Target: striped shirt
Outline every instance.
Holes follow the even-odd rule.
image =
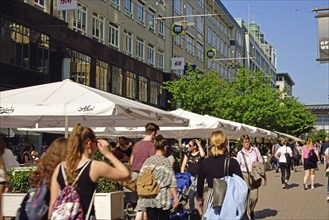
[[[237,156],[237,160],[240,166],[242,172],[247,172],[246,165],[245,167],[245,162],[243,156],[244,153],[246,161],[246,162],[248,166],[249,172],[251,172],[253,162],[257,162],[258,161],[262,163],[263,163],[263,159],[257,147],[253,147],[251,146],[248,152],[244,147],[243,149],[238,152]]]
[[[156,196],[152,197],[144,197],[140,196],[138,200],[138,205],[137,203],[138,209],[143,210],[147,208],[157,208],[161,209],[166,210],[171,208],[171,197],[170,188],[176,188],[177,186],[175,175],[169,159],[163,156],[155,155],[146,159],[140,171],[140,174],[148,168],[148,162],[151,168],[157,165],[154,170],[153,174],[157,181],[160,191]],[[159,163],[160,159],[162,161]]]

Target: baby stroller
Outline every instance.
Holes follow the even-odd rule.
[[[178,206],[176,209],[171,210],[170,219],[175,220],[186,220],[190,219],[190,213],[184,208],[188,200],[189,187],[191,186],[191,174],[187,173],[176,173],[177,189],[179,205]]]

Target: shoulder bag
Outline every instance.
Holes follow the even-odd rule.
[[[253,175],[251,175],[246,161],[245,155],[241,150],[241,154],[242,153],[245,165],[247,171],[249,184],[248,185],[249,189],[253,189],[258,188],[261,186],[262,179],[261,178],[255,179]],[[257,157],[257,161],[258,159],[258,155],[256,155]]]
[[[213,178],[213,208],[217,208],[221,207],[224,201],[225,196],[227,188],[227,182],[225,176],[226,178],[229,174],[229,167],[230,159],[231,158],[227,157],[224,162],[224,177],[222,178]]]

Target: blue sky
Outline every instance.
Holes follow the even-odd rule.
[[[298,97],[298,100],[304,104],[329,104],[328,96],[329,92],[329,64],[320,64],[315,60],[318,58],[317,37],[317,23],[315,17],[316,13],[311,10],[315,8],[329,8],[329,0],[232,0],[221,0],[224,5],[234,18],[242,18],[247,24],[248,20],[248,7],[249,9],[249,21],[257,23],[261,28],[261,32],[265,34],[265,38],[277,51],[277,72],[288,72],[294,81],[293,92],[293,96]]]

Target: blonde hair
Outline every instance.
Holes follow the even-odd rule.
[[[312,138],[308,137],[310,138],[307,138],[306,146],[310,147],[311,146],[313,145],[313,141]]]
[[[222,131],[216,131],[212,132],[210,140],[211,148],[211,154],[216,157],[220,155],[222,150],[226,148],[227,140],[227,138]]]
[[[74,128],[68,140],[66,151],[66,157],[65,161],[66,165],[66,170],[67,180],[70,185],[73,182],[77,175],[78,174],[76,170],[81,159],[85,149],[85,145],[88,141],[92,141],[96,140],[96,137],[94,133],[91,129],[87,127],[83,127],[79,122]]]

